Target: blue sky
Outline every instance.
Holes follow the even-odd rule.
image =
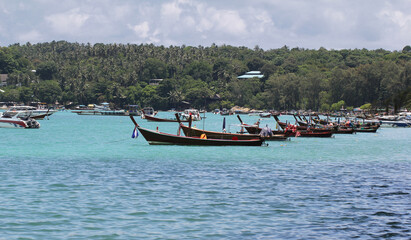
[[[16,43],[34,43],[64,40],[71,42],[88,43],[150,43],[167,46],[174,45],[201,46],[209,46],[213,43],[253,48],[257,45],[265,50],[279,48],[283,46],[317,49],[321,47],[328,49],[352,49],[356,48],[400,50],[407,45],[411,45],[411,0],[238,0],[163,0],[72,0],[68,1],[54,0],[0,0],[0,47]]]

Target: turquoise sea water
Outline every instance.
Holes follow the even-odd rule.
[[[46,120],[40,121],[41,129],[0,129],[0,239],[341,239],[354,238],[369,239],[376,238],[409,239],[411,235],[411,129],[393,128],[384,128],[373,134],[337,135],[330,139],[312,138],[294,138],[285,142],[271,142],[265,147],[205,147],[183,146],[150,146],[141,135],[136,139],[131,138],[133,125],[128,117],[104,116],[81,116],[68,112],[58,112]],[[143,127],[173,133],[177,132],[177,123],[153,123],[136,118]],[[223,116],[208,114],[205,123],[206,130],[221,130]],[[232,131],[237,131],[240,127],[231,125],[239,123],[235,116],[227,116],[227,126]],[[264,119],[262,124],[275,128],[274,119]],[[258,118],[241,115],[246,123],[254,123]],[[171,113],[161,112],[159,117],[172,117]],[[196,122],[197,127],[202,128],[203,122]],[[289,117],[281,116],[282,120],[293,120]]]

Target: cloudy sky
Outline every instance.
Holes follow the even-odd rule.
[[[257,45],[265,50],[279,48],[283,46],[317,49],[321,47],[328,49],[352,49],[356,48],[400,50],[407,45],[411,45],[411,0],[203,0],[34,0],[0,0],[0,47],[16,43],[34,43],[64,40],[71,42],[88,43],[150,43],[167,46],[174,45],[201,46],[209,46],[213,43],[253,48]]]

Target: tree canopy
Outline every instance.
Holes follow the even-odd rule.
[[[411,48],[407,45],[400,51],[356,49],[328,50],[321,48],[317,50],[298,48],[289,49],[287,46],[277,49],[264,50],[258,47],[254,48],[212,45],[208,47],[178,46],[156,46],[152,44],[82,44],[63,41],[54,41],[47,43],[16,45],[0,48],[0,73],[9,75],[8,85],[0,96],[1,101],[41,101],[52,103],[58,101],[63,103],[84,104],[108,101],[119,107],[123,107],[128,104],[137,104],[163,110],[181,107],[183,102],[189,102],[193,107],[202,108],[228,107],[236,105],[253,108],[285,110],[296,109],[331,110],[339,107],[342,100],[346,106],[360,106],[369,102],[373,107],[384,107],[391,106],[398,109],[404,106],[410,108],[411,56]],[[248,71],[262,71],[264,78],[238,79],[236,77]],[[149,85],[150,79],[163,79],[159,85]]]

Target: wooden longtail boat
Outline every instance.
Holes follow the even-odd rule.
[[[149,121],[162,122],[178,122],[178,120],[176,119],[172,119],[160,118],[148,115],[145,115],[145,119]],[[189,120],[179,120],[182,122],[189,122]]]
[[[249,134],[261,134],[259,133],[263,130],[257,125],[252,125],[244,123],[239,115],[237,115],[237,117],[239,120],[242,126],[243,127],[244,127]],[[274,135],[283,134],[284,134],[284,131],[271,130]]]
[[[180,124],[180,126],[186,136],[193,137],[201,137],[204,133],[208,139],[223,139],[238,140],[242,140],[259,139],[261,138],[267,141],[284,141],[288,139],[284,134],[278,134],[266,137],[263,137],[258,134],[245,134],[229,133],[210,131],[193,128],[191,128],[182,124]]]
[[[289,137],[332,137],[332,133],[333,134],[331,131],[325,132],[316,132],[309,130],[299,130],[295,131],[289,130],[285,132],[285,135]]]
[[[261,146],[265,140],[261,139],[239,140],[215,139],[209,139],[205,138],[193,137],[182,136],[171,134],[159,132],[147,129],[140,127],[132,116],[130,116],[131,119],[135,125],[135,126],[140,132],[150,145],[184,145],[207,146]]]
[[[298,121],[296,118],[298,125],[297,126],[297,130],[299,130],[303,131],[308,130],[314,132],[328,132],[333,131],[335,127],[329,127],[331,128],[325,127],[317,127],[309,126],[308,121],[304,122],[305,121]],[[275,115],[273,115],[274,118],[277,122],[280,127],[285,130],[287,127],[287,123],[279,121],[281,120],[277,118],[279,117]],[[295,119],[295,115],[293,115],[294,117]]]
[[[359,128],[354,128],[354,131],[357,132],[373,133],[375,133],[376,132],[378,128],[373,128],[361,127],[357,127]]]
[[[287,129],[287,131],[283,130],[284,131],[278,131],[274,130],[272,131],[274,135],[279,134],[284,134],[286,138],[287,137],[294,137],[298,135],[300,137],[332,137],[332,133],[333,134],[331,130],[326,131],[322,131],[302,130],[298,130],[294,131],[291,129]],[[263,129],[255,125],[252,125],[244,124],[239,116],[237,114],[237,116],[241,123],[244,127],[250,134],[253,133],[259,133]],[[296,133],[299,132],[298,134]]]
[[[281,122],[278,117],[279,116],[273,115],[274,118],[277,122],[279,126],[283,129],[285,129],[287,127],[287,123]],[[297,130],[307,130],[307,126],[297,126]]]
[[[335,130],[334,128],[332,132],[334,134],[351,134],[355,133],[355,132],[354,128],[346,128],[338,126]]]
[[[238,140],[242,140],[259,139],[261,138],[267,141],[283,141],[288,140],[288,136],[287,138],[284,134],[277,134],[270,136],[262,136],[259,134],[252,134],[234,133],[230,133],[211,131],[203,130],[191,127],[191,121],[188,126],[185,125],[180,122],[180,127],[183,131],[186,136],[191,137],[200,137],[204,134],[208,139],[221,139]],[[178,115],[176,113],[176,117],[178,121],[180,119]]]

